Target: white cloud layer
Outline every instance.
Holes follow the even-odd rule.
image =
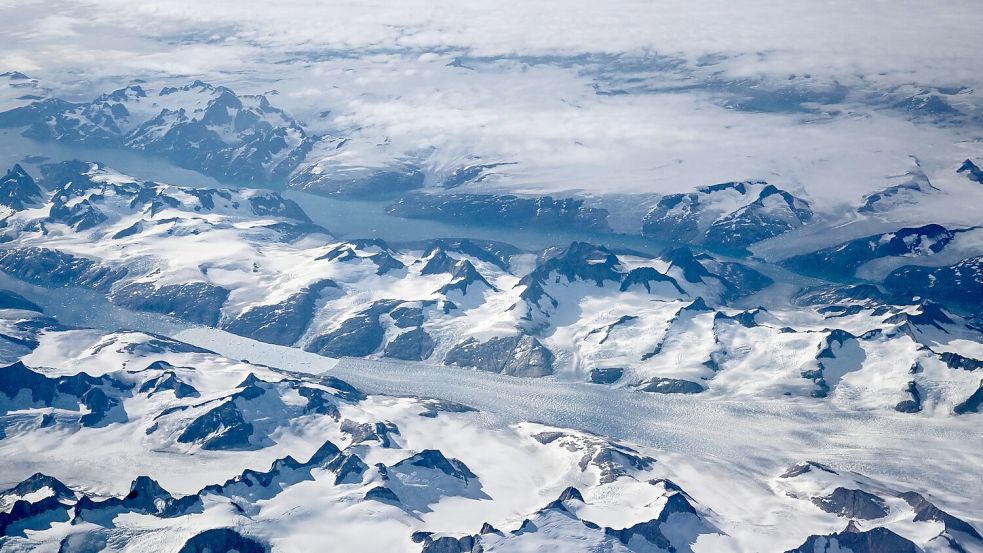
[[[279,91],[272,101],[299,116],[316,132],[353,138],[347,154],[352,163],[378,164],[397,157],[416,156],[434,179],[476,156],[488,161],[518,162],[486,185],[535,194],[562,191],[664,193],[727,180],[761,177],[793,189],[805,189],[816,202],[852,202],[911,168],[914,155],[931,178],[945,178],[963,158],[980,156],[980,112],[975,90],[983,86],[983,11],[976,0],[828,2],[757,0],[692,2],[680,0],[604,2],[503,0],[498,2],[349,0],[331,2],[173,1],[90,0],[84,3],[31,1],[0,4],[0,26],[8,40],[0,56],[0,68],[26,70],[67,98],[86,98],[136,79],[176,83],[199,77],[246,92]],[[918,94],[949,86],[948,102],[977,116],[946,126],[885,107],[884,99]],[[728,108],[733,98],[771,89],[824,94],[841,86],[846,93],[808,111],[780,108],[776,114]],[[595,91],[640,88],[632,94],[606,96]]]

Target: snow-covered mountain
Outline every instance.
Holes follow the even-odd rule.
[[[793,295],[775,293],[774,267],[758,267],[675,246],[656,256],[579,242],[535,254],[496,242],[448,239],[391,245],[381,240],[338,240],[310,221],[298,205],[270,191],[187,188],[133,179],[96,163],[68,162],[44,167],[42,183],[50,192],[32,207],[7,205],[0,269],[13,277],[44,287],[82,286],[99,292],[119,307],[177,317],[273,344],[293,346],[326,356],[424,361],[511,375],[591,382],[659,394],[701,394],[707,398],[811,398],[853,408],[895,410],[939,417],[974,409],[959,408],[979,389],[980,323],[927,299],[971,306],[979,287],[960,278],[969,262],[957,266],[952,277],[919,280],[891,276],[883,292],[872,286],[822,286]],[[900,244],[932,251],[942,240],[914,242],[901,237]],[[889,254],[905,254],[886,238],[870,238],[860,244],[886,242]],[[813,255],[844,255],[851,248]],[[20,176],[26,191],[38,186]],[[961,284],[967,297],[950,291]]]
[[[227,87],[213,86],[200,80],[181,87],[167,86],[157,89],[134,85],[101,95],[89,102],[70,102],[50,97],[0,113],[0,127],[23,129],[23,136],[43,141],[56,141],[70,144],[118,147],[162,157],[181,167],[192,169],[227,182],[242,184],[263,184],[282,181],[301,163],[314,144],[315,138],[309,136],[298,122],[276,107],[263,95],[238,95]]]
[[[200,347],[140,331],[109,332],[63,326],[24,298],[4,290],[0,297],[0,456],[4,463],[0,496],[0,546],[6,551],[59,550],[304,551],[328,542],[346,550],[442,552],[575,550],[592,551],[812,551],[834,542],[862,552],[929,551],[980,551],[983,541],[974,524],[921,488],[914,490],[806,459],[773,473],[748,476],[729,460],[688,457],[572,429],[527,422],[500,426],[469,406],[444,400],[368,395],[334,376],[298,373],[226,358]],[[765,508],[747,510],[736,498]]]

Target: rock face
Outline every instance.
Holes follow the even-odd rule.
[[[759,181],[746,181],[724,183],[701,188],[692,193],[667,195],[644,217],[642,230],[644,235],[669,241],[704,245],[714,249],[740,252],[752,244],[787,232],[810,222],[813,215],[808,203],[775,186]]]
[[[283,180],[296,168],[313,147],[314,138],[307,136],[301,125],[285,113],[271,105],[265,96],[238,96],[231,89],[196,81],[184,87],[166,87],[156,91],[133,86],[102,95],[90,102],[73,103],[55,99],[46,99],[0,114],[0,127],[24,127],[23,135],[35,139],[77,144],[121,147],[162,156],[175,164],[227,182],[264,184]]]
[[[377,302],[367,309],[345,320],[333,330],[322,334],[313,339],[304,349],[326,356],[366,356],[376,351],[381,347],[385,334],[385,330],[379,320],[381,315],[393,309],[395,302]]]
[[[234,401],[227,401],[212,409],[196,419],[178,436],[177,441],[181,443],[199,443],[202,449],[213,450],[248,449],[250,445],[250,439],[254,431],[253,425],[244,419],[243,414]]]
[[[946,305],[955,305],[970,309],[979,309],[983,304],[983,255],[965,259],[951,266],[941,267],[903,266],[890,273],[884,281],[885,288],[899,301],[908,301],[915,297],[931,300]]]
[[[914,521],[935,521],[943,523],[945,531],[951,534],[956,533],[964,534],[972,539],[983,541],[983,536],[971,525],[965,521],[954,516],[940,509],[930,502],[923,496],[915,492],[904,492],[898,496],[905,501],[914,509],[915,513]]]
[[[126,420],[126,414],[121,405],[120,395],[133,386],[106,376],[94,377],[81,373],[71,376],[50,377],[32,370],[19,361],[0,370],[0,393],[8,399],[0,407],[0,413],[34,406],[55,407],[79,411],[79,424],[88,427],[100,427],[113,422],[121,422]]]
[[[458,290],[462,295],[467,295],[470,288],[475,287],[496,290],[480,273],[469,260],[462,260],[455,264],[451,281],[439,289],[438,293],[445,295]]]
[[[224,325],[225,330],[264,342],[282,345],[291,345],[297,342],[307,329],[313,319],[318,298],[325,289],[337,288],[337,284],[330,280],[325,279],[314,283],[278,304],[258,306],[248,309]]]
[[[896,232],[873,235],[843,243],[829,248],[789,258],[782,263],[786,266],[803,273],[843,279],[852,277],[858,268],[866,262],[883,257],[928,255],[939,252],[951,241],[955,234],[941,225],[931,224],[920,227],[900,229]]]
[[[967,158],[962,164],[957,171],[957,173],[964,174],[968,179],[977,183],[983,184],[983,169],[981,169],[974,163]]]
[[[887,516],[888,510],[883,499],[872,494],[860,490],[837,487],[830,495],[813,499],[813,503],[824,511],[848,518],[866,520],[878,519]]]
[[[953,409],[954,414],[959,415],[970,413],[979,413],[981,405],[983,405],[983,380],[981,380],[980,384],[976,391],[968,398],[964,401],[956,405]]]
[[[12,276],[36,285],[48,287],[81,286],[107,292],[111,285],[126,276],[126,269],[103,266],[93,260],[50,249],[32,247],[16,249],[0,250],[0,269]]]
[[[474,338],[470,338],[453,347],[443,359],[446,364],[468,367],[515,376],[539,377],[552,374],[554,355],[534,337],[523,335],[520,336],[497,337],[481,343]]]
[[[595,368],[590,371],[588,379],[591,383],[602,384],[611,384],[620,380],[624,372],[624,368]]]
[[[497,226],[523,226],[543,228],[575,228],[583,230],[608,231],[607,210],[585,206],[584,200],[572,198],[555,198],[548,196],[529,198],[510,195],[455,194],[413,194],[403,197],[387,208],[387,212],[398,217],[432,219],[449,222]]]
[[[0,204],[17,211],[23,210],[29,207],[36,207],[43,202],[43,192],[33,179],[19,164],[15,164],[0,181]]]
[[[402,333],[397,336],[386,345],[383,353],[385,357],[405,360],[421,360],[429,358],[433,351],[436,343],[424,329],[418,327]]]
[[[938,192],[937,188],[933,186],[925,174],[918,167],[903,176],[905,180],[898,184],[887,187],[879,191],[865,195],[863,199],[863,204],[858,209],[858,213],[867,215],[871,214],[887,212],[897,207],[917,203],[927,195]]]
[[[922,411],[922,398],[915,381],[909,381],[905,387],[905,391],[909,397],[897,403],[895,410],[899,412],[908,413],[916,413]]]
[[[230,291],[206,282],[196,282],[185,284],[156,287],[153,283],[142,283],[138,282],[127,285],[113,292],[109,299],[118,305],[140,311],[146,311],[174,316],[193,322],[216,327],[221,317],[221,309],[228,297]]]
[[[801,546],[785,553],[919,553],[919,549],[910,541],[883,527],[879,527],[866,531],[854,531],[849,530],[824,536],[814,535],[810,536]]]
[[[666,394],[694,394],[702,392],[706,389],[703,386],[694,382],[679,379],[655,377],[638,385],[641,391]]]
[[[753,294],[766,288],[774,283],[769,277],[757,271],[739,263],[720,261],[706,254],[696,254],[689,247],[681,246],[663,252],[662,257],[671,263],[670,267],[681,269],[686,281],[692,283],[704,283],[716,279],[724,288],[724,300],[731,300]]]
[[[230,528],[217,528],[202,532],[189,539],[180,549],[178,553],[212,553],[223,552],[254,553],[267,553],[268,549],[264,544],[252,538],[247,537]]]
[[[104,513],[108,511],[114,515],[119,511],[123,511],[154,515],[166,518],[179,516],[187,513],[193,509],[200,510],[201,504],[198,495],[191,495],[180,498],[175,498],[154,480],[146,476],[139,476],[132,482],[129,492],[122,498],[113,497],[100,501],[93,500],[87,496],[83,496],[74,507],[75,518],[79,521],[98,521],[104,517]]]

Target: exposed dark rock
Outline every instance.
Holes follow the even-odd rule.
[[[828,553],[848,551],[855,553],[919,553],[919,549],[914,543],[883,527],[878,527],[864,532],[846,531],[823,536],[817,535],[812,535],[800,546],[784,553]]]
[[[54,511],[67,511],[67,506],[61,502],[54,496],[49,496],[37,501],[18,500],[14,502],[6,512],[0,511],[0,538],[6,536],[10,527],[26,521],[40,515],[47,515]]]
[[[953,369],[959,369],[969,371],[974,371],[983,368],[983,360],[966,357],[953,352],[944,352],[938,357],[949,367]]]
[[[387,252],[381,252],[368,257],[378,266],[377,273],[379,275],[384,275],[391,271],[395,271],[405,269],[405,265]]]
[[[981,169],[974,163],[967,158],[962,164],[957,171],[957,173],[964,174],[969,179],[977,183],[983,184],[983,169]]]
[[[409,328],[421,326],[424,322],[424,315],[422,307],[415,307],[411,305],[404,305],[392,310],[389,314],[393,320],[395,325],[400,328]]]
[[[339,287],[333,280],[323,279],[312,284],[278,304],[256,306],[243,311],[234,319],[224,325],[224,329],[236,334],[264,342],[282,345],[291,345],[297,342],[307,329],[313,318],[318,299],[325,289]]]
[[[953,410],[954,414],[959,415],[970,413],[979,413],[981,405],[983,405],[983,380],[981,380],[980,384],[976,391],[968,398],[964,401],[956,405]]]
[[[18,361],[11,365],[0,369],[0,393],[13,400],[19,397],[30,397],[29,403],[25,407],[39,404],[47,407],[78,408],[83,405],[88,411],[80,416],[79,422],[84,426],[103,426],[111,422],[124,422],[126,417],[117,394],[132,387],[106,376],[102,377],[92,377],[85,373],[80,373],[75,375],[50,378],[25,366],[22,362]],[[112,396],[106,393],[106,389],[111,390]],[[110,417],[110,413],[115,413],[117,417]]]
[[[0,204],[18,211],[41,205],[44,199],[43,192],[33,179],[19,164],[15,164],[0,181]]]
[[[420,399],[420,403],[428,409],[419,415],[430,418],[437,417],[439,412],[461,413],[474,412],[478,410],[469,406],[446,400],[426,398]]]
[[[464,463],[456,459],[448,459],[438,450],[428,449],[420,452],[395,464],[392,468],[397,469],[410,466],[437,470],[447,475],[462,481],[466,483],[471,480],[478,478]]]
[[[667,195],[644,217],[642,231],[644,235],[666,240],[685,243],[703,243],[712,248],[730,251],[742,251],[751,244],[783,233],[808,223],[813,215],[808,203],[772,185],[757,181],[723,183],[701,188],[692,193]],[[715,199],[719,195],[736,196],[744,205],[731,212],[722,212]]]
[[[111,286],[126,275],[126,269],[104,266],[93,260],[45,248],[30,247],[26,248],[0,250],[0,269],[12,276],[36,285],[48,287],[79,286],[94,289],[98,291],[108,291]]]
[[[478,539],[473,536],[464,536],[459,538],[451,536],[443,536],[439,537],[435,540],[427,536],[423,543],[424,545],[420,553],[482,553],[483,549]]]
[[[421,271],[421,275],[452,273],[457,262],[452,258],[441,248],[437,247],[426,253],[426,262]]]
[[[384,503],[394,504],[399,505],[400,501],[397,495],[389,488],[381,486],[377,486],[367,491],[364,497],[365,500],[369,500],[378,501]]]
[[[196,495],[192,495],[176,498],[164,489],[155,481],[147,476],[139,476],[132,482],[129,493],[121,498],[111,498],[100,501],[96,501],[84,495],[74,506],[74,515],[76,520],[81,521],[99,520],[105,517],[102,513],[109,513],[110,518],[119,512],[134,512],[168,518],[185,515],[193,511],[200,512],[202,508],[200,498]]]
[[[630,270],[624,277],[621,284],[621,291],[628,291],[632,286],[641,285],[650,293],[652,287],[651,283],[666,282],[682,295],[686,295],[686,293],[679,285],[675,279],[658,271],[651,267],[641,267]]]
[[[889,511],[882,498],[858,489],[849,489],[838,486],[829,496],[813,498],[812,502],[825,512],[836,514],[843,517],[854,519],[871,520],[886,517]]]
[[[793,478],[812,471],[812,469],[817,469],[832,474],[837,474],[833,469],[823,464],[811,461],[806,461],[808,462],[799,463],[791,467],[779,477],[784,478]]]
[[[154,283],[142,282],[134,282],[114,291],[110,298],[115,304],[132,309],[174,316],[192,322],[213,326],[217,325],[221,316],[221,309],[230,294],[227,289],[204,282],[192,282],[184,284],[165,285],[158,287]]]
[[[867,284],[859,284],[855,285],[827,285],[805,289],[795,297],[796,304],[805,305],[824,305],[848,302],[861,302],[865,305],[885,303],[889,299],[875,285]]]
[[[978,311],[983,304],[983,255],[965,259],[953,265],[944,267],[903,266],[890,273],[884,280],[884,286],[894,297],[896,301],[905,302],[915,297],[931,300],[947,305],[953,305]]]
[[[638,385],[640,391],[667,394],[694,394],[703,392],[706,389],[701,385],[690,381],[670,378],[654,377]]]
[[[940,225],[930,224],[921,227],[909,228],[902,228],[895,232],[873,235],[853,240],[828,248],[789,258],[782,263],[791,269],[808,274],[843,279],[852,277],[857,269],[866,262],[882,257],[910,255],[928,255],[940,252],[956,234]]]
[[[379,320],[380,315],[393,309],[400,302],[390,301],[380,301],[373,304],[368,308],[354,316],[345,320],[335,329],[313,339],[304,349],[324,356],[349,356],[360,357],[368,355],[376,351],[381,346],[385,334],[385,330]]]
[[[538,278],[546,282],[553,273],[564,276],[569,283],[578,280],[592,281],[600,287],[607,281],[620,282],[622,278],[620,261],[614,253],[604,247],[582,242],[574,242],[569,246],[562,249],[555,249],[544,254],[543,260],[538,264],[533,274]]]
[[[213,553],[224,552],[251,553],[265,553],[269,550],[266,545],[255,539],[247,537],[230,528],[217,528],[202,532],[189,539],[177,553]]]
[[[496,163],[480,163],[459,167],[455,170],[443,180],[442,187],[446,189],[456,188],[469,183],[480,182],[486,178],[489,174],[490,170],[503,166],[515,165],[515,162],[500,162]]]
[[[474,338],[470,338],[454,346],[447,354],[444,360],[446,364],[477,368],[483,370],[517,376],[539,377],[552,374],[554,355],[534,337],[523,335],[493,338],[485,342],[479,342]]]
[[[665,505],[658,518],[636,524],[628,528],[620,529],[605,528],[605,534],[615,537],[623,544],[629,544],[636,536],[663,550],[675,552],[676,548],[665,534],[663,530],[668,529],[667,525],[673,515],[681,515],[690,517],[698,524],[702,523],[699,515],[683,494],[677,492],[669,496]]]
[[[558,501],[568,501],[573,500],[578,501],[583,503],[584,499],[581,493],[577,488],[573,487],[567,487],[560,495],[558,498]]]
[[[358,423],[351,420],[347,419],[341,422],[340,430],[350,435],[352,440],[352,445],[361,444],[370,441],[378,441],[383,448],[399,448],[392,440],[391,435],[398,435],[399,431],[395,424],[378,422],[376,423]]]
[[[983,536],[971,525],[967,522],[952,515],[940,509],[920,494],[913,492],[905,492],[898,495],[904,500],[914,509],[915,513],[914,522],[927,521],[937,521],[943,523],[946,532],[951,533],[960,533],[965,534],[977,540],[983,540]]]
[[[361,483],[364,472],[369,468],[358,455],[342,453],[333,458],[326,467],[329,470],[335,472],[336,476],[334,483],[336,485],[348,483]]]
[[[896,411],[906,413],[916,413],[922,411],[922,398],[915,381],[912,380],[907,383],[905,391],[909,396],[909,398],[901,401],[896,404],[895,409]]]
[[[162,374],[148,380],[141,385],[138,391],[142,393],[146,393],[151,396],[158,393],[168,390],[173,391],[176,398],[199,397],[200,393],[192,386],[183,381],[172,371],[166,371]]]
[[[53,496],[61,500],[73,501],[75,498],[75,493],[59,480],[53,477],[39,473],[35,473],[11,488],[0,493],[0,497],[9,495],[18,496],[22,496],[37,492],[47,488],[51,490]]]
[[[483,285],[491,290],[496,290],[477,270],[469,260],[461,260],[455,264],[451,281],[447,284],[441,287],[437,292],[445,295],[453,291],[460,291],[463,295],[467,295],[469,288],[478,284]]]
[[[898,205],[917,203],[924,195],[938,190],[931,183],[923,173],[909,173],[910,179],[899,184],[890,186],[878,191],[864,195],[863,199],[864,203],[857,211],[862,214],[870,214],[888,211]]]
[[[624,368],[607,367],[609,368],[595,368],[591,370],[588,378],[591,383],[600,384],[611,384],[619,380],[622,376],[624,372]]]
[[[242,413],[233,401],[225,401],[220,405],[210,410],[198,417],[178,436],[177,441],[183,443],[199,443],[202,449],[211,450],[221,450],[244,449],[249,448],[251,444],[249,440],[253,433],[253,425],[245,420]]]
[[[435,342],[426,331],[418,327],[402,333],[397,336],[386,345],[383,354],[386,357],[404,360],[415,360],[417,361],[429,358],[433,351],[435,346]]]
[[[526,198],[509,195],[454,194],[413,194],[405,196],[387,208],[387,212],[398,217],[432,219],[451,222],[496,226],[526,226],[544,228],[574,228],[581,230],[608,231],[607,217],[609,213],[604,209],[587,207],[582,199],[542,197]]]

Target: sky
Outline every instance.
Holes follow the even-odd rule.
[[[0,51],[0,71],[19,70],[36,78],[63,98],[81,100],[135,81],[169,85],[199,78],[247,93],[265,93],[319,134],[351,139],[341,160],[326,145],[317,152],[331,162],[381,166],[407,159],[422,166],[433,180],[469,162],[509,162],[484,187],[523,193],[667,193],[730,180],[764,179],[804,193],[817,202],[853,201],[913,169],[915,158],[930,177],[945,180],[962,159],[981,157],[978,89],[983,85],[983,10],[976,1],[681,1],[408,1],[264,2],[226,0],[151,2],[108,0],[0,2],[0,24],[6,43]],[[942,94],[964,116],[954,121],[899,108],[908,98]]]

